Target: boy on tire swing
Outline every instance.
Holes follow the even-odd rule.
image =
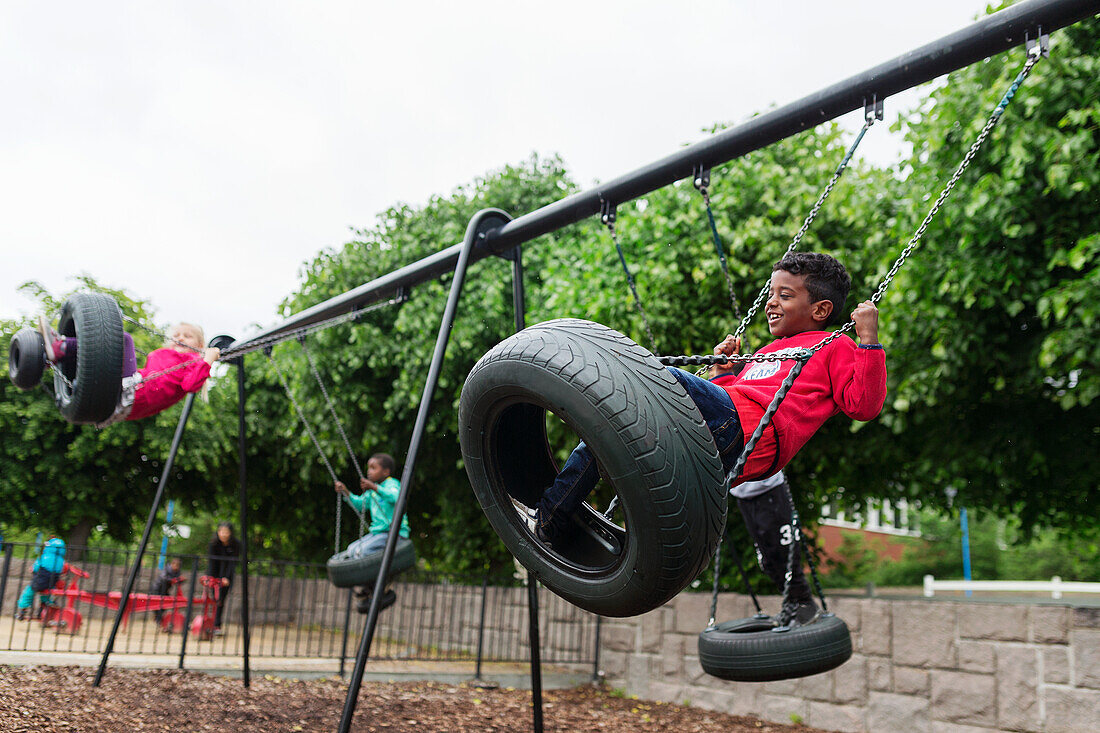
[[[371,521],[368,534],[351,543],[345,551],[359,557],[383,551],[394,520],[395,506],[400,490],[400,481],[392,475],[396,472],[396,462],[390,454],[376,453],[369,458],[367,466],[367,476],[359,481],[363,494],[352,494],[345,484],[337,479],[334,490],[342,496],[359,512],[369,511]],[[366,585],[356,587],[357,609],[360,613],[368,613],[372,600],[373,586]],[[388,588],[380,600],[380,610],[387,608],[396,601],[396,593]],[[399,535],[407,539],[410,533],[407,515],[402,515],[400,522]]]
[[[856,420],[867,421],[879,415],[886,397],[886,370],[884,349],[878,341],[878,311],[873,303],[864,300],[851,314],[859,344],[846,336],[837,337],[810,358],[773,417],[733,485],[733,493],[746,482],[775,477],[828,418],[841,412]],[[824,329],[838,319],[850,289],[851,279],[841,263],[827,254],[792,252],[774,265],[765,310],[769,331],[776,339],[755,353],[764,354],[812,348],[829,335]],[[710,381],[675,368],[668,368],[699,409],[715,440],[725,472],[731,471],[743,449],[746,435],[751,435],[796,360],[754,362],[739,372],[737,364],[714,365]],[[573,531],[570,518],[600,480],[596,458],[583,441],[573,451],[552,485],[544,491],[531,517],[530,526],[538,540],[551,545]],[[743,509],[749,531],[767,566],[781,553],[783,573],[787,567],[785,551],[770,549],[775,543],[774,533],[790,521],[790,506],[785,507],[786,523],[769,501],[767,510],[750,497],[741,504],[760,508]],[[803,577],[801,587],[792,587],[792,601],[798,592],[798,601],[779,615],[777,621],[808,623],[816,618],[816,608]],[[740,351],[740,340],[729,334],[714,350],[715,354],[733,355]],[[766,490],[758,496],[779,498],[780,491]]]

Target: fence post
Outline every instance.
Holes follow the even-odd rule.
[[[1062,580],[1060,576],[1056,575],[1051,578],[1052,599],[1062,599],[1062,592],[1061,588]]]
[[[475,685],[481,687],[484,683],[482,676],[483,644],[485,625],[485,618],[487,602],[487,593],[489,574],[487,569],[482,585],[480,615],[478,631],[477,651],[474,681]]]
[[[0,573],[0,615],[3,611],[3,601],[6,589],[14,547],[12,543],[3,543],[3,552],[4,554],[3,569]]]
[[[345,672],[345,661],[347,654],[347,648],[349,635],[350,623],[352,600],[354,592],[354,588],[348,588],[343,633],[343,637],[340,656],[339,676],[343,679]]]
[[[934,576],[926,574],[923,579],[923,595],[926,597],[934,597]]]
[[[594,656],[592,680],[593,684],[598,684],[600,681],[600,650],[601,640],[602,616],[596,615],[596,623],[594,645]]]
[[[191,579],[190,586],[185,614],[185,620],[184,627],[182,631],[182,640],[178,668],[184,670],[184,661],[187,643],[191,625],[194,597],[196,590],[198,575],[198,567],[199,557],[193,557],[192,562]]]

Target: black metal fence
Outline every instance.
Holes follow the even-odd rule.
[[[371,654],[373,660],[521,662],[530,661],[526,588],[489,585],[487,577],[466,578],[411,571],[395,578],[396,603],[380,615]],[[68,556],[87,578],[70,572],[61,578],[68,594],[35,595],[27,620],[17,620],[19,600],[29,586],[38,550],[33,544],[6,543],[0,557],[0,651],[100,653],[104,647],[134,553],[122,550],[69,547]],[[259,560],[249,562],[250,657],[345,659],[355,655],[365,617],[357,612],[352,590],[335,588],[327,579],[323,564]],[[130,604],[130,613],[115,642],[113,654],[179,655],[181,663],[187,655],[236,656],[243,653],[243,636],[240,631],[240,588],[231,585],[225,603],[222,632],[211,637],[201,618],[213,611],[212,603],[204,603],[201,577],[207,567],[206,557],[183,555],[181,581],[168,595],[178,597],[173,608],[158,613],[143,607],[141,594],[149,594],[158,572],[158,553],[147,553]],[[543,663],[579,666],[596,665],[599,619],[540,589],[540,609],[543,615],[540,650]],[[57,605],[54,612],[38,616],[44,601]],[[163,595],[150,600],[163,602]]]

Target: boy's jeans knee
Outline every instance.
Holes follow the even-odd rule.
[[[538,526],[553,535],[567,529],[569,518],[593,490],[599,479],[599,473],[595,456],[582,440],[571,454],[552,485],[543,494],[537,506]],[[743,435],[739,419],[731,398],[725,390],[709,381],[669,366],[669,370],[685,389],[698,408],[716,443],[724,470],[728,472],[734,464],[743,446]]]
[[[362,557],[384,549],[388,536],[388,532],[384,533],[370,533],[350,543],[345,552],[346,552],[352,557]]]

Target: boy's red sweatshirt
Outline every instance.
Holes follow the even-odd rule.
[[[872,419],[880,413],[886,397],[886,370],[884,349],[859,348],[851,338],[842,335],[812,356],[799,375],[748,460],[739,482],[767,477],[784,467],[827,419],[841,412],[861,422]],[[773,397],[795,363],[795,359],[785,359],[780,362],[749,362],[739,375],[722,375],[712,380],[730,394],[738,413],[746,441],[756,428]],[[791,348],[809,348],[823,340],[829,332],[810,331],[779,339],[760,349],[757,354],[773,353]]]
[[[210,366],[200,355],[189,352],[182,352],[169,348],[160,348],[149,353],[144,367],[139,371],[144,377],[184,362],[192,362],[188,365],[141,383],[135,393],[133,406],[127,420],[136,420],[156,414],[179,402],[188,393],[198,392],[210,374]]]

